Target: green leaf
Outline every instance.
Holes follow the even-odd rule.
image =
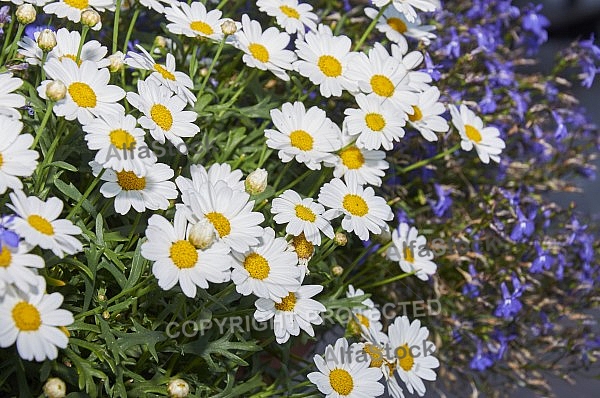
[[[136,331],[135,333],[127,333],[118,331],[114,331],[118,338],[117,343],[122,351],[126,351],[135,346],[145,346],[148,350],[156,362],[158,362],[158,354],[156,350],[156,344],[166,340],[167,338],[164,332],[150,330],[144,327],[134,319],[132,319],[133,324]]]

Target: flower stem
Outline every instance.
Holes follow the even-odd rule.
[[[117,0],[116,3],[116,7],[114,15],[113,31],[112,42],[112,53],[114,54],[117,50],[118,40],[119,26],[120,18],[121,4],[122,0]]]
[[[51,115],[54,104],[54,102],[50,101],[47,107],[42,121],[40,125],[37,130],[34,140],[32,144],[31,149],[35,149],[36,146],[39,141],[47,123]]]
[[[445,157],[445,156],[454,152],[460,148],[460,144],[457,144],[452,147],[430,158],[424,159],[411,165],[399,170],[399,173],[404,174],[411,171],[421,167],[425,166],[438,159]]]
[[[225,43],[226,37],[224,36],[220,43],[216,53],[210,65],[207,73],[203,81],[200,89],[198,93],[198,98],[203,94],[207,83],[209,80],[215,65],[223,49]]]
[[[361,48],[364,43],[366,39],[373,29],[377,23],[380,17],[384,12],[389,5],[391,3],[388,3],[380,9],[380,10],[376,16],[371,22],[355,46],[353,50],[353,51],[357,51]]]
[[[85,44],[85,39],[90,28],[86,25],[83,25],[82,30],[81,37],[78,49],[76,58],[76,62],[79,63],[82,49],[84,42]]]
[[[126,54],[128,46],[129,41],[131,36],[137,19],[140,12],[140,8],[136,8],[133,15],[129,25],[125,40],[123,46],[122,53]]]
[[[106,169],[102,169],[101,171],[94,179],[89,185],[88,187],[82,196],[68,214],[66,218],[70,220],[75,213],[79,210],[83,203],[89,196],[96,186],[100,180]]]
[[[394,276],[394,277],[386,279],[385,280],[376,282],[366,286],[362,286],[361,288],[365,290],[371,288],[389,284],[413,275],[417,272],[415,271],[414,271],[410,273],[406,273]]]

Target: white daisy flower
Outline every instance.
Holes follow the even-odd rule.
[[[358,147],[370,150],[376,150],[382,147],[387,150],[391,150],[395,142],[400,140],[405,134],[404,128],[408,114],[397,109],[389,101],[383,101],[378,97],[370,95],[358,94],[355,99],[359,107],[358,109],[349,108],[344,111],[345,116],[344,125],[347,134],[354,136],[358,135],[356,143]]]
[[[243,252],[247,251],[249,247],[257,245],[260,241],[258,237],[263,235],[262,227],[258,225],[264,221],[264,217],[262,213],[252,211],[255,202],[250,199],[250,195],[245,192],[234,190],[223,181],[218,181],[214,184],[209,182],[201,185],[197,195],[189,195],[190,200],[191,222],[198,222],[207,220],[212,224],[221,240],[234,251]]]
[[[63,208],[63,203],[60,199],[52,197],[45,201],[33,196],[28,197],[21,191],[15,191],[9,195],[12,203],[7,205],[19,216],[13,219],[12,229],[31,246],[39,246],[43,249],[49,249],[58,257],[63,258],[65,254],[72,255],[82,250],[82,243],[72,235],[81,235],[81,229],[70,221],[65,219],[57,219]]]
[[[418,130],[425,139],[431,142],[439,140],[435,132],[443,133],[448,131],[449,126],[446,120],[440,115],[445,112],[445,108],[443,104],[439,102],[440,91],[437,87],[433,86],[427,90],[419,94],[419,99],[417,104],[413,106],[413,114],[408,116],[410,125],[414,128]]]
[[[43,57],[43,51],[39,47],[37,43],[37,39],[41,31],[33,32],[34,39],[24,35],[18,43],[18,54],[20,54],[28,64],[33,65],[40,65]]]
[[[39,289],[39,281],[37,273],[37,269],[43,268],[45,264],[42,257],[28,253],[29,249],[26,244],[20,243],[17,248],[12,249],[5,245],[0,245],[0,292],[6,292],[2,287],[7,285],[14,284],[17,288],[23,292],[31,292]]]
[[[282,303],[282,299],[288,296],[290,291],[296,291],[300,286],[300,271],[298,267],[298,258],[295,252],[288,250],[288,242],[282,237],[276,238],[273,228],[267,227],[259,240],[259,244],[243,252],[233,252],[234,262],[231,279],[235,283],[237,292],[245,296],[253,294],[260,298],[270,299],[278,303]]]
[[[418,19],[417,9],[425,12],[431,12],[435,11],[441,7],[440,0],[392,0],[392,3],[396,10],[405,15],[406,19],[410,22],[414,22]],[[372,2],[374,6],[381,8],[391,2],[388,0],[373,0]]]
[[[171,2],[171,6],[166,8],[164,13],[168,21],[167,28],[171,33],[184,35],[192,38],[200,36],[209,38],[218,41],[222,40],[223,34],[220,27],[223,22],[222,16],[222,12],[218,9],[207,11],[205,5],[200,2],[193,2],[189,5],[184,2]]]
[[[182,138],[194,137],[200,130],[198,126],[193,123],[197,117],[196,111],[183,111],[186,105],[186,101],[173,93],[168,87],[162,86],[157,83],[153,80],[138,80],[137,87],[139,93],[127,92],[127,101],[144,114],[139,120],[140,125],[144,128],[149,130],[152,137],[164,145],[166,137],[181,153],[186,154],[188,149]]]
[[[56,33],[57,45],[52,49],[48,55],[48,59],[55,58],[61,60],[65,58],[69,58],[74,61],[76,61],[81,39],[81,34],[77,31],[70,31],[65,28],[61,28]],[[97,40],[91,40],[84,43],[81,50],[80,59],[77,63],[81,65],[82,62],[87,60],[95,62],[99,68],[107,67],[110,63],[109,59],[105,57],[108,51],[106,47],[101,45]]]
[[[301,36],[305,35],[306,27],[312,31],[317,29],[318,16],[310,11],[314,10],[310,4],[304,3],[299,3],[298,0],[258,0],[256,3],[260,11],[264,12],[270,16],[275,17],[278,25],[285,29],[288,34],[292,34],[296,33]]]
[[[414,272],[417,277],[422,280],[427,280],[429,276],[435,274],[438,266],[431,260],[435,257],[433,253],[427,246],[427,241],[425,237],[418,234],[418,230],[414,227],[410,227],[405,223],[401,223],[398,228],[392,232],[392,246],[387,250],[386,255],[390,260],[399,262],[401,269],[406,273]]]
[[[385,172],[389,167],[389,163],[385,160],[386,154],[384,151],[370,150],[358,147],[357,144],[352,142],[352,138],[347,135],[343,135],[344,148],[337,153],[333,177],[340,178],[347,176],[351,176],[361,185],[369,184],[375,186],[381,186],[382,182],[381,177],[385,176]]]
[[[180,175],[174,180],[177,186],[182,195],[182,202],[188,206],[191,204],[190,195],[196,195],[200,193],[202,185],[208,182],[214,184],[218,181],[224,181],[233,191],[245,192],[244,181],[242,181],[243,175],[242,170],[232,170],[230,165],[226,163],[221,164],[215,163],[207,170],[201,165],[190,165],[190,173],[191,179],[185,177]]]
[[[127,214],[132,206],[137,213],[143,212],[147,209],[152,210],[166,210],[170,205],[169,200],[177,198],[178,194],[175,185],[170,179],[174,176],[174,172],[168,165],[161,163],[146,164],[145,172],[140,177],[132,171],[106,169],[102,175],[101,180],[106,181],[99,190],[105,198],[115,198],[114,205],[116,212],[120,214]],[[94,176],[98,176],[103,168],[99,163],[92,161],[90,164]]]
[[[91,8],[101,13],[105,11],[114,11],[116,7],[116,0],[60,0],[55,2],[45,5],[43,9],[45,13],[53,14],[61,18],[66,18],[76,23],[79,23],[81,19],[81,13],[85,10]],[[100,30],[102,26],[101,22],[91,28],[94,30]]]
[[[193,82],[187,74],[176,70],[175,58],[172,53],[167,53],[166,58],[166,64],[164,65],[155,62],[152,56],[142,47],[138,44],[137,48],[143,53],[139,54],[131,51],[127,52],[127,57],[124,62],[128,65],[134,68],[152,71],[150,78],[156,80],[156,82],[167,87],[176,94],[193,106],[196,100],[195,96],[190,90],[193,86]]]
[[[131,115],[122,114],[117,117],[109,119],[101,117],[93,119],[90,123],[83,126],[83,130],[87,133],[84,138],[87,142],[88,148],[97,152],[94,160],[103,167],[115,170],[130,171],[139,176],[146,175],[146,164],[153,164],[157,161],[156,156],[144,142],[145,131],[137,127],[137,120]]]
[[[160,287],[165,290],[172,289],[178,282],[185,295],[192,298],[196,296],[198,286],[206,290],[209,286],[208,282],[217,283],[222,283],[230,280],[231,258],[229,254],[229,248],[221,242],[216,242],[205,250],[199,250],[188,240],[190,227],[184,214],[180,211],[176,211],[173,225],[163,217],[155,214],[148,221],[146,232],[147,241],[141,246],[141,253],[144,258],[154,262],[152,269]]]
[[[36,6],[40,7],[53,0],[1,0],[4,2],[11,2],[12,4],[19,5],[26,3],[29,3],[35,6]]]
[[[168,5],[172,5],[174,1],[170,0],[139,0],[139,3],[145,7],[153,10],[160,14],[164,14],[165,12],[165,7],[164,3]]]
[[[382,395],[385,387],[378,381],[383,377],[379,368],[371,368],[369,362],[358,357],[362,350],[360,344],[356,343],[350,345],[345,338],[339,338],[334,346],[328,345],[325,350],[325,358],[319,355],[314,355],[314,361],[319,371],[309,373],[307,377],[319,390],[327,398],[352,398],[375,397]]]
[[[0,194],[6,193],[7,189],[20,190],[24,186],[19,178],[28,177],[32,175],[38,164],[37,160],[39,156],[38,152],[29,149],[33,142],[33,137],[29,134],[20,134],[24,124],[17,119],[9,118],[0,114],[0,130],[4,133],[0,142]]]
[[[498,129],[494,127],[484,127],[482,119],[464,105],[460,105],[460,112],[454,105],[450,104],[449,109],[452,116],[452,122],[459,132],[462,140],[461,145],[462,149],[466,151],[471,151],[474,147],[480,159],[483,163],[488,164],[490,159],[499,164],[500,159],[499,155],[506,146],[504,141],[500,137],[500,133]]]
[[[45,63],[44,68],[49,78],[62,81],[68,89],[65,97],[54,105],[53,110],[57,116],[63,116],[68,120],[78,119],[81,124],[86,124],[92,121],[94,116],[118,117],[124,110],[123,106],[118,103],[125,95],[125,91],[120,87],[108,84],[110,77],[110,72],[105,68],[99,69],[95,61],[83,61],[79,67],[75,61],[65,57],[60,61],[54,58]],[[46,86],[52,80],[44,80],[37,89],[38,93],[42,98],[47,99],[46,92]]]
[[[358,87],[363,93],[375,96],[381,100],[391,103],[397,110],[397,112],[402,111],[410,114],[412,110],[411,106],[417,102],[417,97],[408,85],[407,72],[406,68],[387,52],[387,50],[379,43],[375,43],[374,47],[368,51],[368,56],[364,53],[359,53],[349,65],[348,77],[358,82]],[[403,118],[402,114],[399,118]]]
[[[260,322],[264,322],[274,318],[274,333],[278,344],[282,344],[288,341],[291,336],[298,336],[303,329],[309,336],[314,337],[314,331],[312,325],[320,325],[324,322],[319,313],[326,311],[325,306],[311,298],[323,290],[323,286],[317,285],[306,285],[299,287],[295,292],[290,292],[278,303],[271,299],[267,298],[260,298],[256,300],[255,305],[257,309],[254,314],[254,318]]]
[[[335,234],[333,229],[329,222],[323,215],[325,209],[321,204],[314,202],[312,198],[308,198],[302,199],[298,193],[292,190],[286,190],[283,194],[272,200],[272,204],[271,211],[274,215],[274,221],[278,224],[286,224],[286,233],[297,236],[303,233],[308,241],[316,245],[321,245],[321,236],[320,231],[332,240]]]
[[[396,366],[395,355],[391,350],[388,336],[383,332],[368,328],[365,328],[362,337],[367,341],[364,343],[359,343],[364,353],[368,355],[370,360],[370,367],[380,369],[384,377],[384,385],[390,397],[395,398],[404,398],[403,390],[398,381],[398,377],[395,371]]]
[[[356,91],[357,87],[356,82],[348,76],[349,65],[356,53],[351,52],[351,40],[346,36],[334,36],[331,30],[328,26],[320,24],[317,32],[308,32],[303,39],[298,38],[295,42],[296,50],[299,60],[292,65],[301,75],[309,78],[311,82],[319,86],[321,95],[327,98],[332,96],[337,97],[342,96],[342,90]]]
[[[429,84],[433,81],[431,75],[424,71],[416,70],[422,63],[424,59],[423,52],[415,51],[408,53],[395,44],[392,44],[391,49],[391,56],[399,62],[406,71],[407,75],[403,83],[415,92],[420,92],[425,91],[430,88]],[[377,47],[378,51],[382,52],[382,54],[388,54],[386,50],[382,47]]]
[[[426,327],[421,327],[421,322],[417,319],[411,323],[406,316],[397,317],[393,324],[389,326],[388,331],[390,345],[396,356],[396,370],[401,379],[405,384],[409,393],[413,394],[415,392],[420,396],[424,396],[426,389],[422,380],[434,381],[437,378],[436,373],[432,370],[439,367],[439,360],[431,355],[436,349],[435,345],[427,339],[430,333]]]
[[[13,92],[22,86],[23,80],[19,78],[13,77],[12,73],[0,73],[0,116],[6,116],[18,119],[22,118],[20,112],[16,109],[25,106],[25,97],[20,94]]]
[[[364,331],[369,330],[375,331],[377,333],[381,333],[383,326],[380,320],[381,318],[381,313],[375,306],[374,302],[370,298],[366,298],[361,303],[365,307],[352,307],[352,317],[349,321],[348,327],[353,334],[357,335],[361,335]],[[361,289],[355,289],[353,285],[349,285],[345,296],[349,298],[362,296],[366,293]]]
[[[16,342],[18,354],[25,360],[34,360],[40,362],[46,359],[53,360],[58,356],[57,348],[66,348],[68,343],[68,335],[61,329],[73,323],[74,319],[71,312],[59,308],[63,301],[63,296],[59,293],[45,294],[41,293],[27,297],[15,293],[6,295],[0,305],[0,347],[8,347]]]
[[[342,222],[342,228],[348,232],[354,232],[361,240],[365,241],[369,239],[369,232],[377,235],[388,229],[386,221],[390,221],[393,217],[391,209],[383,198],[376,196],[372,187],[363,188],[350,177],[347,184],[338,178],[334,178],[322,187],[319,194],[318,201],[330,209],[325,212],[323,216],[334,218],[344,214]]]
[[[419,17],[413,22],[409,22],[404,15],[394,8],[388,7],[380,17],[376,26],[377,30],[385,34],[390,41],[398,44],[402,49],[408,50],[408,45],[406,37],[409,37],[421,41],[426,45],[429,45],[431,40],[436,38],[435,34],[430,32],[436,29],[434,25],[422,25]],[[379,11],[372,8],[365,8],[364,13],[371,19],[375,19]]]
[[[281,109],[272,109],[270,113],[275,129],[268,129],[264,131],[267,138],[267,146],[278,150],[278,156],[285,164],[295,158],[298,162],[303,163],[312,170],[319,170],[322,162],[334,163],[336,157],[331,153],[341,149],[341,132],[338,126],[329,119],[324,111],[316,107],[312,107],[307,111],[301,102],[284,103]]]
[[[286,49],[290,40],[290,36],[284,32],[280,32],[276,27],[269,27],[263,32],[259,21],[251,20],[245,13],[242,17],[242,29],[235,32],[235,38],[234,45],[239,49],[245,53],[242,59],[244,63],[250,67],[271,71],[275,76],[285,81],[289,81],[289,77],[286,71],[293,69],[292,64],[296,59],[294,52]]]
[[[302,231],[299,235],[291,235],[291,240],[288,245],[289,248],[295,252],[298,257],[298,265],[301,272],[301,276],[300,280],[303,281],[305,276],[309,274],[308,264],[315,252],[314,248],[315,244],[308,240]]]

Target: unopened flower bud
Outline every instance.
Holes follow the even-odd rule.
[[[264,169],[256,169],[248,175],[245,181],[245,188],[248,193],[252,195],[256,195],[261,193],[265,191],[267,184],[268,172]]]
[[[99,13],[93,9],[85,9],[81,14],[81,23],[88,26],[88,27],[93,28],[100,23],[101,19],[101,17]]]
[[[66,385],[62,379],[58,378],[49,378],[43,386],[43,390],[46,397],[51,398],[64,398],[66,395]]]
[[[174,379],[169,382],[167,389],[170,398],[184,398],[188,396],[190,390],[189,385],[185,380],[179,379]]]
[[[108,67],[109,70],[114,73],[119,71],[123,68],[125,55],[120,51],[117,51],[117,52],[109,56],[108,59],[110,63]]]
[[[66,96],[67,88],[63,82],[58,80],[55,80],[48,83],[46,87],[46,94],[47,98],[53,101],[60,101]]]
[[[45,52],[49,52],[57,45],[56,36],[55,32],[49,29],[45,29],[41,31],[37,39],[37,43],[39,48]]]
[[[230,19],[226,19],[221,25],[221,29],[223,34],[226,35],[232,35],[237,32],[237,28],[236,23],[232,20]]]
[[[340,265],[336,265],[332,267],[331,271],[332,275],[337,276],[341,276],[344,271],[343,267],[339,266]]]
[[[345,234],[341,232],[337,232],[335,235],[334,239],[334,243],[339,246],[344,246],[346,245],[348,240],[346,234]]]
[[[32,5],[28,3],[24,3],[17,7],[16,13],[15,13],[17,20],[20,24],[25,25],[29,24],[35,21],[37,14],[35,9]]]
[[[154,40],[154,46],[158,48],[166,48],[167,46],[167,41],[165,37],[158,35],[157,35]]]
[[[212,245],[216,238],[215,229],[211,222],[207,220],[203,220],[195,224],[190,228],[188,240],[193,245],[198,249],[205,249]]]
[[[391,234],[388,228],[387,230],[382,230],[381,234],[375,235],[373,237],[373,241],[377,243],[384,244],[385,244],[391,241]]]

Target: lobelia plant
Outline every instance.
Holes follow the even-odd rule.
[[[74,1],[12,1],[0,9],[0,127],[5,137],[0,145],[0,395],[5,396],[226,397],[366,397],[434,394],[438,391],[505,396],[510,384],[549,393],[548,375],[564,377],[595,362],[600,344],[592,321],[598,289],[597,229],[572,206],[561,208],[547,193],[574,190],[573,175],[594,179],[598,134],[572,93],[572,83],[591,87],[600,59],[594,38],[578,41],[558,55],[555,67],[547,74],[532,70],[538,48],[547,40],[547,22],[539,6],[516,7],[509,1],[376,0],[365,2],[275,0],[203,2],[104,0]]]

